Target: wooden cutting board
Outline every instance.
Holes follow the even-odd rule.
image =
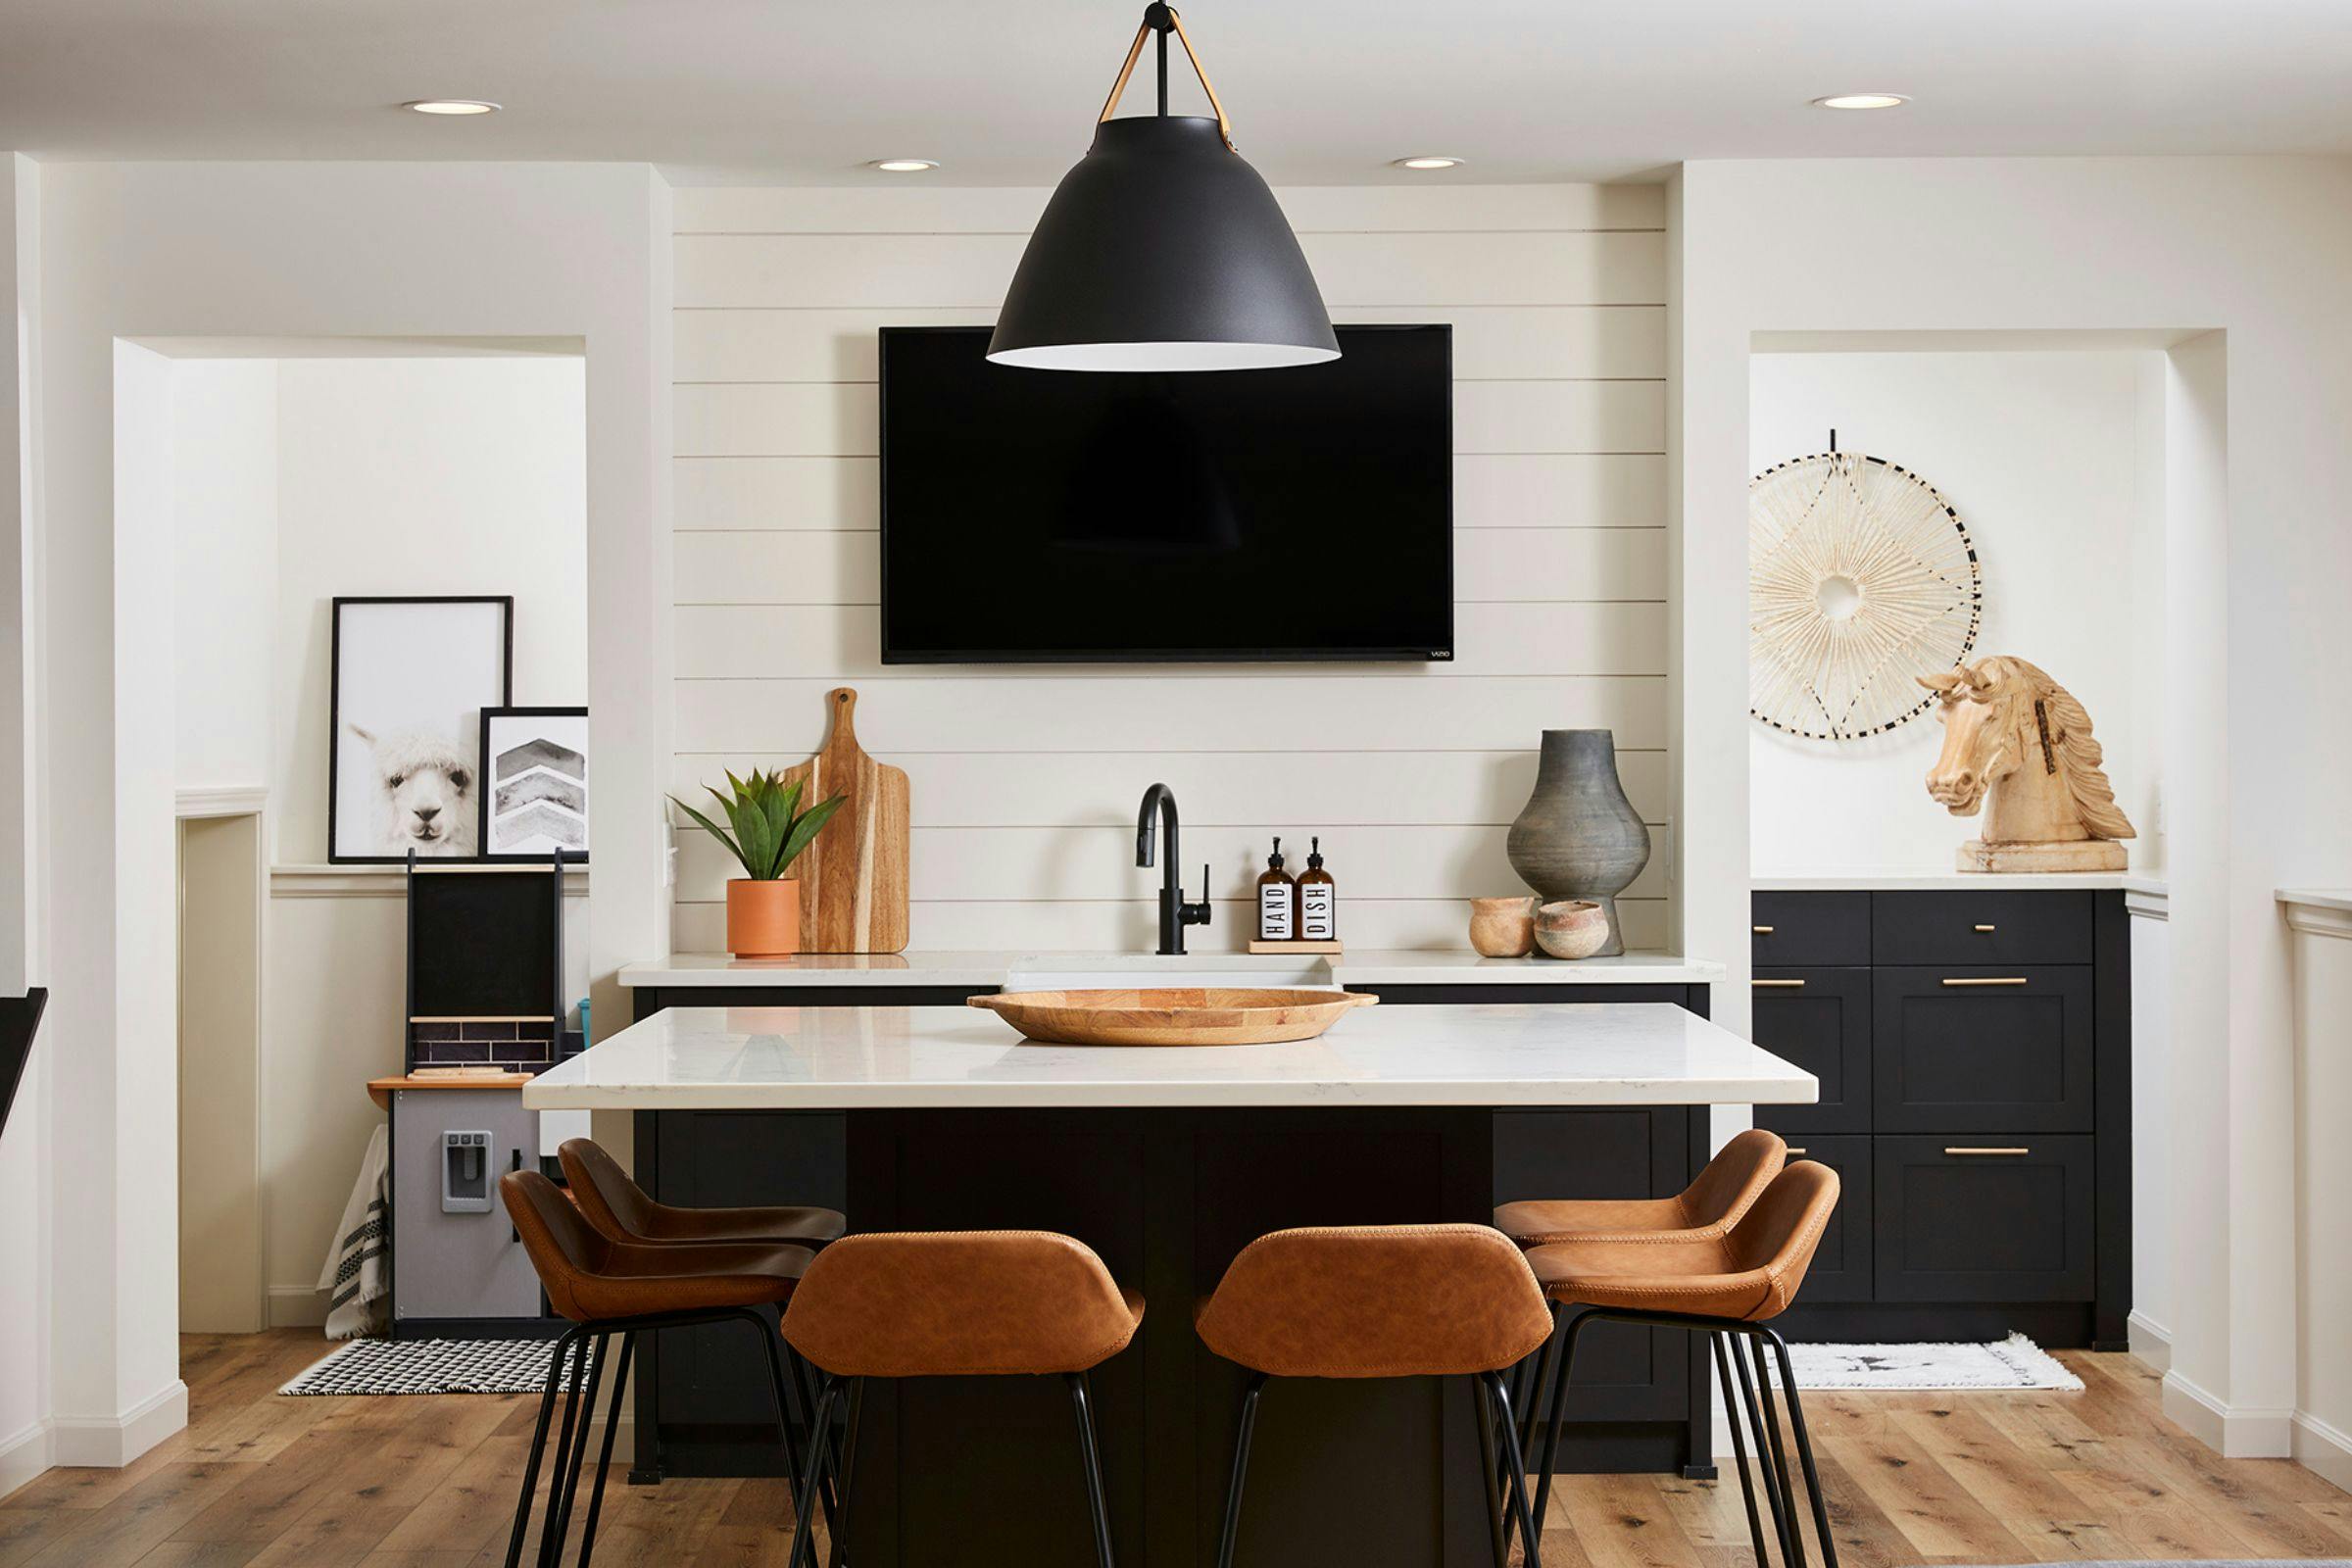
[[[802,882],[803,949],[812,953],[900,953],[908,943],[909,780],[904,769],[876,762],[859,748],[853,725],[857,692],[844,686],[825,694],[830,726],[820,751],[809,761],[785,770],[784,779],[803,782],[803,810],[839,793],[846,801],[796,861],[790,873]]]

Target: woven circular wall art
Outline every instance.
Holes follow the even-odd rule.
[[[1982,613],[1982,575],[1974,544],[1956,513],[1929,483],[1897,466],[1866,455],[1835,452],[1789,460],[1754,477],[1750,490],[1751,713],[1776,729],[1812,739],[1848,740],[1884,733],[1924,712],[1936,701],[1915,679],[1964,662],[1976,640]]]

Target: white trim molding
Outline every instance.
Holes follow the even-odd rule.
[[[2292,1417],[2291,1457],[2341,1490],[2352,1492],[2352,1435],[2299,1409]]]
[[[2161,884],[2129,888],[2124,889],[2124,902],[2127,912],[2132,916],[2159,920],[2169,920],[2169,891]]]
[[[2170,1329],[2156,1323],[2142,1312],[2134,1308],[2127,1319],[2129,1352],[2159,1373],[2170,1371],[2172,1349],[2172,1337]]]
[[[2352,938],[2352,891],[2338,890],[2280,889],[2275,893],[2289,927],[2298,932],[2321,937]]]
[[[228,785],[182,788],[175,791],[175,815],[180,818],[227,817],[263,813],[267,805],[267,789],[259,785]]]
[[[0,1501],[52,1467],[54,1444],[52,1422],[40,1418],[7,1439],[0,1439]]]
[[[122,1468],[188,1424],[188,1392],[185,1384],[176,1378],[155,1395],[114,1417],[58,1417],[53,1420],[54,1437],[51,1459],[56,1466]]]
[[[406,897],[405,864],[347,863],[343,864],[282,864],[270,866],[270,896],[273,899],[306,898],[377,898],[398,899]],[[589,869],[584,867],[564,871],[564,897],[586,897],[589,890]],[[531,869],[530,862],[483,862],[463,867],[490,871]],[[436,864],[435,870],[458,869],[446,864]]]
[[[327,1298],[314,1285],[294,1285],[272,1284],[267,1288],[267,1315],[269,1328],[323,1328],[328,1314]]]
[[[2162,1412],[2215,1451],[2229,1458],[2289,1458],[2294,1411],[2283,1409],[2232,1408],[2175,1368],[2165,1372],[2162,1384]]]

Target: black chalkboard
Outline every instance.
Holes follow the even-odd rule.
[[[410,1012],[413,1017],[553,1017],[558,1008],[559,891],[553,868],[433,871],[419,866],[410,880]]]

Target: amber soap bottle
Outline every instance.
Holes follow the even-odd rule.
[[[1284,860],[1280,851],[1280,839],[1276,836],[1266,869],[1257,880],[1258,916],[1257,936],[1260,941],[1291,941],[1297,937],[1297,883],[1283,868]]]
[[[1324,867],[1324,858],[1319,853],[1319,836],[1310,840],[1310,852],[1305,869],[1298,877],[1298,940],[1325,942],[1336,941],[1336,881]]]

